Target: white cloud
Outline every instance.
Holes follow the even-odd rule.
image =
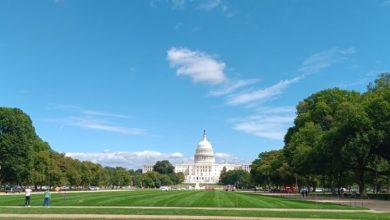
[[[282,140],[287,130],[292,124],[295,117],[295,111],[294,107],[287,106],[285,107],[265,108],[259,109],[255,114],[245,117],[227,120],[235,125],[232,127],[236,130],[240,131],[257,136],[265,138],[278,140]]]
[[[245,80],[240,80],[229,83],[228,83],[221,88],[212,91],[209,93],[213,96],[220,96],[228,94],[233,92],[237,90],[238,89],[254,84],[260,81],[259,79],[249,79]]]
[[[84,161],[90,161],[101,164],[104,166],[109,166],[113,167],[118,166],[135,169],[144,167],[142,165],[153,164],[157,161],[165,160],[169,160],[173,164],[185,163],[189,163],[193,162],[193,158],[184,156],[182,153],[178,152],[168,153],[164,153],[156,151],[150,151],[148,150],[136,152],[129,152],[123,151],[113,152],[109,150],[106,150],[102,152],[70,152],[66,153],[66,157],[67,156]],[[215,153],[216,161],[221,162],[241,162],[241,160],[228,154],[224,153]]]
[[[184,155],[178,152],[168,153],[163,153],[155,151],[148,151],[148,150],[137,152],[112,152],[107,150],[102,152],[78,152],[66,153],[67,156],[84,161],[90,161],[101,164],[104,166],[111,166],[113,167],[118,166],[135,169],[140,168],[147,164],[153,164],[159,160],[168,160],[172,162],[172,163],[176,163],[184,161],[188,161],[188,158],[184,157]]]
[[[298,69],[298,73],[299,72],[306,75],[309,74],[313,74],[318,72],[334,64],[342,61],[346,59],[350,55],[354,54],[356,52],[354,47],[344,49],[340,49],[336,47],[335,47],[328,50],[322,51],[318,53],[312,55],[306,59],[305,59],[301,65]]]
[[[171,67],[176,69],[177,75],[182,75],[191,77],[194,82],[203,82],[215,84],[225,82],[226,78],[224,71],[226,65],[222,62],[217,60],[213,57],[205,52],[199,51],[192,51],[188,49],[184,48],[177,48],[173,47],[167,51],[167,58],[169,62]]]
[[[48,122],[51,122],[59,124],[62,126],[74,126],[88,129],[105,131],[109,132],[122,134],[125,135],[142,135],[146,134],[146,130],[145,129],[137,128],[130,128],[117,125],[113,124],[113,123],[106,120],[94,118],[84,117],[68,116],[70,117],[60,118],[50,118],[44,119]]]
[[[240,164],[244,164],[249,162],[247,161],[227,153],[218,152],[216,153],[215,154],[215,158],[217,163],[223,163]]]
[[[285,80],[283,80],[269,87],[252,91],[235,94],[228,97],[227,103],[231,105],[235,105],[246,104],[256,101],[260,102],[268,100],[282,93],[284,89],[290,85],[291,84],[297,82],[302,79],[302,76],[298,76],[291,79]]]

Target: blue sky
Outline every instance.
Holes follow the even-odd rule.
[[[374,80],[377,74],[390,69],[390,0],[359,1],[355,0],[334,0],[320,1],[300,0],[280,1],[168,0],[135,1],[67,0],[27,1],[5,0],[0,3],[0,105],[21,108],[31,116],[38,134],[56,150],[81,159],[88,159],[108,165],[118,165],[135,168],[152,161],[164,158],[177,162],[188,160],[192,156],[203,129],[207,130],[208,135],[220,160],[251,161],[262,151],[281,148],[283,135],[293,121],[295,104],[317,90],[335,87],[364,91],[367,83]]]

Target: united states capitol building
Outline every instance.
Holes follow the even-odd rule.
[[[193,163],[174,164],[175,172],[180,172],[184,173],[185,177],[185,183],[218,183],[221,172],[225,167],[227,171],[232,170],[240,170],[250,171],[250,166],[247,164],[238,164],[220,163],[216,163],[215,159],[215,155],[211,143],[207,139],[205,131],[204,130],[202,139],[197,145]],[[153,165],[144,165],[143,169],[143,173],[153,171]]]

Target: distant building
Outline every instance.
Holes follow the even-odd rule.
[[[236,164],[222,163],[220,164],[215,162],[215,157],[214,152],[212,146],[208,140],[207,140],[205,131],[204,130],[202,140],[198,143],[194,157],[194,163],[180,164],[174,164],[175,172],[180,172],[184,173],[185,177],[185,183],[218,183],[221,172],[225,167],[227,171],[232,170],[244,170],[250,172],[250,165],[246,164]],[[153,171],[153,165],[145,165],[143,168],[143,173]]]

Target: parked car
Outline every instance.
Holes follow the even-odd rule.
[[[5,188],[5,192],[8,193],[19,193],[23,191],[23,188],[20,186],[6,186]]]
[[[91,186],[87,188],[92,191],[100,190],[100,188],[95,186]]]
[[[68,186],[61,186],[61,190],[65,191],[66,190],[70,190],[70,187]]]
[[[160,186],[160,188],[158,189],[165,191],[170,190],[170,187],[168,186]]]

